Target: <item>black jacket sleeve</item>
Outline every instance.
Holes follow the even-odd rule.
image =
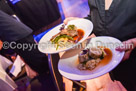
[[[18,21],[12,17],[5,13],[0,10],[0,39],[3,41],[7,41],[11,42],[12,41],[16,41],[21,39],[31,34],[32,33],[32,29],[31,29],[24,24]]]
[[[88,19],[91,21],[91,15],[90,14],[86,17],[83,18]]]

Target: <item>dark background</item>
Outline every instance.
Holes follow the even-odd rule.
[[[13,4],[10,0],[0,0],[0,9],[9,14],[9,15],[13,15],[15,13],[19,18],[22,22],[31,28],[35,31],[36,31],[52,23],[60,18],[60,15],[58,7],[56,0],[21,0]]]

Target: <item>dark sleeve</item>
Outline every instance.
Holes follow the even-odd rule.
[[[16,20],[7,14],[3,12],[0,10],[0,39],[3,41],[10,41],[8,42],[12,41],[16,41],[25,37],[31,34],[32,33],[32,29],[31,29],[24,24]]]
[[[98,0],[88,0],[88,4],[90,11],[88,15],[89,16],[87,16],[83,18],[88,19],[92,21],[93,17],[92,18],[93,13],[92,13],[97,7],[96,1]]]
[[[90,14],[86,17],[83,18],[88,19],[91,21],[91,15]]]
[[[90,14],[86,17],[83,18],[87,19],[91,21],[91,16]],[[94,34],[93,33],[93,30],[92,33],[90,35]]]
[[[13,15],[14,13],[10,7],[9,6],[7,2],[6,4],[6,0],[0,0],[0,10],[1,10],[6,13],[10,15]]]
[[[90,20],[91,22],[91,8],[92,4],[91,6],[92,2],[94,2],[94,0],[88,0],[88,5],[90,10],[89,14],[85,17],[83,18]]]

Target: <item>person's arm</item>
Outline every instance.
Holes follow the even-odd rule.
[[[32,78],[31,79],[37,76],[39,74],[28,66],[30,65],[25,64],[25,69],[28,77]]]
[[[82,18],[76,17],[70,17],[66,18],[64,21],[63,20],[64,24],[67,24],[69,21],[78,19],[82,19]],[[91,15],[90,14],[86,17],[84,17],[84,19],[87,19],[91,21]]]
[[[69,21],[78,19],[82,19],[83,18],[75,17],[69,17],[67,18],[63,21],[65,25],[66,24],[69,22]]]
[[[125,51],[125,56],[124,54],[123,60],[127,60],[129,57],[132,51],[136,46],[136,38],[131,38],[133,39],[130,39],[126,41],[123,42],[123,46],[117,47],[116,50],[121,52],[124,51]]]

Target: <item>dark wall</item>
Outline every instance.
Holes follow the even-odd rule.
[[[50,24],[60,18],[60,15],[58,7],[56,0],[21,0],[18,2],[13,4],[9,1],[11,0],[8,0],[8,2],[13,10],[14,10],[17,15],[21,20],[23,23],[27,25],[35,31],[41,29],[39,28],[45,27],[45,26]]]

